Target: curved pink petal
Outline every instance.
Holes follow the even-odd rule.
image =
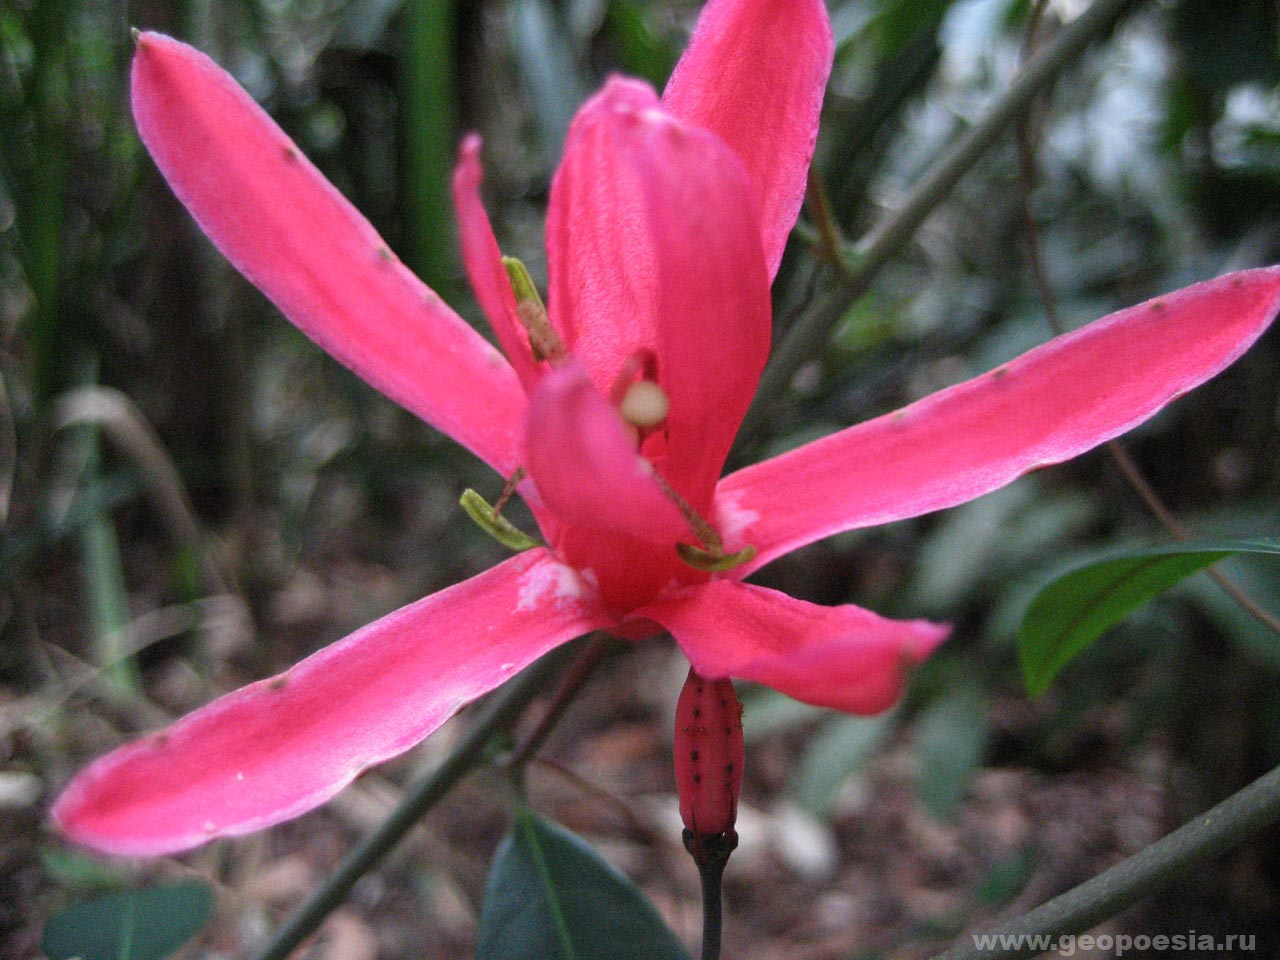
[[[580,578],[540,549],[519,555],[478,576],[397,611],[305,659],[285,673],[228,694],[159,733],[127,745],[94,763],[73,780],[52,809],[53,819],[70,838],[101,851],[129,855],[152,855],[190,848],[218,836],[241,835],[299,815],[331,798],[367,767],[405,751],[422,740],[462,706],[490,690],[560,643],[610,622]]]
[[[1034,468],[1065,461],[1131,429],[1233,362],[1264,332],[1280,307],[1280,266],[1232,274],[1192,286],[1108,316],[1051,341],[982,376],[934,394],[900,410],[837,433],[726,477],[717,488],[717,515],[730,550],[749,542],[758,548],[756,559],[736,572],[743,576],[788,551],[838,532],[915,516],[962,503],[999,488]]]
[[[480,186],[483,174],[479,156],[481,140],[473,133],[463,140],[453,178],[453,198],[458,217],[464,264],[474,292],[507,357],[527,391],[536,377],[537,371],[527,336],[517,317],[515,298],[491,224],[480,197]]]
[[[721,580],[676,591],[636,611],[637,617],[647,617],[668,628],[689,658],[696,672],[710,679],[730,677],[760,682],[807,703],[862,714],[876,713],[892,705],[900,695],[906,669],[922,661],[949,633],[949,626],[923,621],[892,621],[855,606],[824,607],[801,601],[776,591],[731,580]]]
[[[586,364],[598,388],[605,391],[637,349],[651,350],[657,359],[657,377],[672,405],[659,441],[644,450],[671,483],[697,508],[705,510],[738,426],[754,391],[769,348],[771,309],[768,284],[748,182],[737,158],[715,137],[669,117],[645,85],[615,78],[580,112],[553,189],[547,238],[552,266],[551,308],[569,335],[569,348]]]
[[[524,397],[510,367],[493,348],[399,262],[373,228],[315,168],[261,108],[219,67],[193,48],[160,34],[142,33],[138,39],[132,74],[132,105],[140,135],[171,187],[218,249],[300,329],[379,390],[457,440],[504,473],[513,470]]]
[[[569,348],[588,368],[601,391],[607,391],[612,379],[639,347],[653,349],[657,341],[656,272],[641,188],[631,176],[620,176],[609,121],[613,113],[651,109],[657,102],[652,90],[641,82],[611,78],[604,90],[592,97],[579,111],[570,128],[563,157],[551,184],[545,231],[548,266],[548,308],[552,322]]]
[[[703,10],[689,46],[672,75],[663,94],[664,105],[676,116],[713,132],[737,152],[750,175],[758,201],[769,277],[776,273],[788,235],[797,218],[805,194],[807,174],[816,141],[823,95],[833,60],[833,40],[827,13],[821,0],[711,0]]]
[[[604,534],[616,534],[670,544],[673,555],[676,540],[691,538],[689,525],[671,499],[664,493],[649,463],[639,456],[617,412],[598,393],[582,366],[572,359],[543,375],[530,397],[524,463],[544,507],[561,523]]]

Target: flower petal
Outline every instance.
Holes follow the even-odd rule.
[[[548,263],[548,306],[551,320],[570,350],[586,365],[602,392],[639,347],[653,349],[657,341],[656,275],[640,184],[621,174],[610,134],[612,114],[623,110],[642,111],[657,103],[652,90],[642,83],[614,78],[582,107],[572,123],[562,159],[551,184],[546,226],[546,247]]]
[[[651,466],[639,456],[616,411],[598,393],[582,365],[572,359],[545,374],[531,393],[524,463],[544,507],[561,523],[589,530],[669,543],[691,538],[689,525],[671,499],[663,492]]]
[[[676,591],[636,611],[636,617],[648,617],[669,629],[699,674],[710,679],[730,677],[760,682],[807,703],[862,714],[876,713],[892,705],[900,694],[906,668],[922,661],[949,633],[948,626],[924,621],[892,621],[855,606],[824,607],[801,601],[776,591],[731,580],[721,580]]]
[[[142,139],[174,191],[218,249],[300,329],[379,390],[457,440],[504,473],[514,469],[519,424],[524,408],[522,393],[508,363],[396,258],[372,227],[314,167],[260,107],[218,66],[193,48],[160,34],[142,33],[138,40],[132,75],[132,108]]]
[[[52,809],[53,818],[71,839],[104,852],[129,855],[152,855],[190,848],[218,836],[241,835],[298,815],[328,800],[367,767],[412,748],[464,705],[497,686],[538,657],[563,642],[610,622],[580,578],[541,549],[521,554],[480,575],[399,610],[303,660],[287,672],[229,694],[154,735],[125,746],[94,763],[74,779]]]
[[[490,221],[481,200],[480,189],[483,174],[479,156],[481,140],[474,134],[466,137],[461,145],[453,179],[453,197],[458,216],[464,263],[473,289],[506,355],[527,391],[537,374],[528,338],[517,317],[515,298]]]
[[[833,40],[828,16],[821,0],[710,0],[703,10],[689,46],[672,75],[663,94],[664,105],[676,116],[715,133],[738,154],[750,175],[761,212],[762,234],[770,278],[776,273],[788,235],[797,218],[805,193],[807,175],[817,136],[822,99],[833,60]]]
[[[754,391],[769,348],[771,309],[768,285],[748,183],[738,160],[716,137],[668,117],[645,85],[615,78],[579,113],[553,191],[547,231],[552,270],[551,309],[568,335],[568,347],[584,362],[602,393],[638,349],[656,354],[658,381],[671,401],[661,449],[644,449],[668,480],[697,508],[705,511],[736,431]]]
[[[730,550],[749,542],[757,548],[756,559],[736,572],[743,576],[788,551],[838,532],[906,518],[962,503],[999,488],[1034,468],[1065,461],[1131,429],[1233,362],[1263,333],[1280,307],[1280,266],[1237,273],[1201,283],[1108,316],[1051,341],[982,376],[934,394],[896,412],[852,427],[726,477],[717,488],[718,519]]]

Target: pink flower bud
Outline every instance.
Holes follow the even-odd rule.
[[[691,669],[678,699],[676,710],[674,764],[682,818],[687,830],[695,837],[729,833],[734,826],[745,756],[742,723],[742,709],[730,679],[707,680]]]

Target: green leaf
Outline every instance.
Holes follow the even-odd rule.
[[[1027,844],[1010,854],[995,861],[974,887],[973,896],[981,904],[993,907],[1002,906],[1012,901],[1025,887],[1037,867],[1036,849],[1034,844]]]
[[[665,85],[676,60],[670,47],[654,34],[646,17],[652,7],[632,0],[610,0],[605,15],[605,26],[611,39],[621,72],[646,79],[659,90]]]
[[[914,742],[918,762],[917,793],[927,809],[935,816],[941,818],[949,816],[964,797],[973,774],[985,758],[990,732],[989,707],[986,696],[974,679],[956,678],[946,687],[943,695],[928,706],[916,720]]]
[[[1131,551],[1080,566],[1053,580],[1034,597],[1025,615],[1017,643],[1026,687],[1034,696],[1043,692],[1063,667],[1108,629],[1134,610],[1188,576],[1224,558],[1243,553],[1280,555],[1280,540],[1202,542]]]
[[[793,775],[792,788],[802,806],[815,815],[823,816],[829,813],[832,802],[847,778],[864,765],[886,739],[892,729],[893,715],[887,712],[873,717],[837,715],[829,719],[814,736],[810,738]]]
[[[477,960],[523,960],[532,956],[545,960],[685,960],[686,956],[677,940],[651,905],[630,882],[600,858],[590,846],[570,832],[523,809],[517,815],[512,833],[502,841],[489,876],[478,929]]]
[[[52,960],[162,960],[172,954],[204,926],[212,912],[213,896],[210,886],[198,880],[106,895],[74,904],[51,917],[44,927],[41,946]]]

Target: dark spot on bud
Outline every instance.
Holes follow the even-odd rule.
[[[691,751],[691,760],[695,762],[699,760],[699,751],[695,749]]]
[[[287,675],[282,674],[269,681],[268,688],[274,691],[279,691],[284,689],[288,683]]]
[[[696,783],[701,783],[701,773],[694,772],[692,780]]]
[[[291,161],[297,161],[299,157],[299,153],[295,147],[291,145],[286,145],[283,149],[283,155],[286,160]]]

